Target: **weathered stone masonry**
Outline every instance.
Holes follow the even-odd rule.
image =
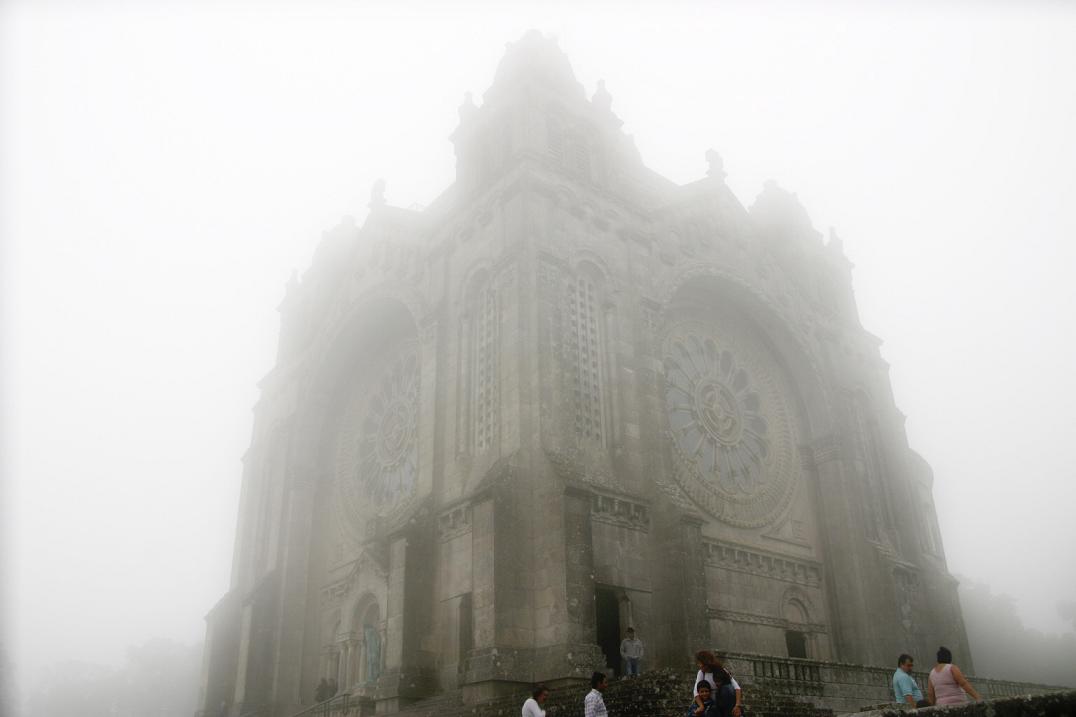
[[[429,207],[419,212],[390,206],[377,186],[363,226],[347,221],[326,234],[307,272],[289,284],[282,306],[278,365],[263,379],[244,476],[231,588],[209,615],[202,701],[207,713],[290,715],[308,706],[318,679],[332,677],[354,699],[382,713],[448,690],[481,701],[535,680],[576,680],[605,665],[615,669],[616,642],[630,623],[646,642],[648,667],[682,666],[694,649],[710,646],[781,656],[887,665],[905,650],[923,656],[945,643],[971,668],[954,582],[947,570],[932,504],[930,468],[909,448],[877,340],[860,325],[840,239],[824,242],[793,195],[769,183],[748,210],[727,188],[719,156],[710,152],[708,176],[681,187],[646,169],[602,88],[589,100],[554,42],[532,33],[509,48],[480,107],[466,101],[454,135],[458,179]]]

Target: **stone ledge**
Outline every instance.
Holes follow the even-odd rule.
[[[1076,689],[1043,694],[1001,698],[950,706],[937,706],[913,710],[903,709],[896,705],[886,708],[869,710],[855,713],[850,717],[903,717],[910,714],[915,715],[946,717],[1069,717],[1076,714]]]

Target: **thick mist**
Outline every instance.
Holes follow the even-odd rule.
[[[308,269],[324,234],[348,215],[362,225],[375,181],[383,177],[389,206],[429,205],[456,177],[451,134],[465,91],[480,101],[506,44],[533,27],[556,35],[589,97],[601,79],[647,167],[682,185],[707,175],[706,149],[717,149],[737,199],[749,206],[770,178],[798,196],[819,231],[834,227],[850,260],[862,324],[879,338],[911,446],[934,467],[933,488],[949,570],[961,579],[965,618],[979,674],[1048,682],[1035,660],[1063,665],[1048,680],[1072,684],[1076,645],[1072,444],[1076,424],[1074,316],[1076,116],[1076,13],[1061,4],[989,5],[946,3],[897,9],[880,3],[746,4],[677,3],[663,9],[518,3],[510,6],[368,3],[92,4],[14,2],[0,10],[0,216],[3,521],[3,688],[13,705],[37,698],[38,714],[71,709],[62,687],[152,681],[138,670],[159,663],[194,689],[205,614],[228,588],[242,469],[260,380],[276,362],[280,304],[290,275]],[[997,655],[1006,648],[1021,655],[1018,665]]]

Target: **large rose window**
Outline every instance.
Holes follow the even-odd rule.
[[[677,461],[677,477],[683,489],[708,511],[734,524],[755,526],[767,523],[788,502],[794,469],[792,431],[777,367],[763,347],[742,331],[721,330],[704,323],[691,323],[674,326],[665,343],[665,401],[669,430]]]
[[[418,368],[416,356],[409,353],[394,364],[370,398],[360,435],[358,449],[359,463],[354,477],[362,486],[365,496],[377,507],[394,505],[401,497],[410,493],[414,489],[417,467]]]
[[[349,405],[341,429],[338,452],[337,484],[343,507],[352,520],[373,514],[386,514],[403,504],[414,492],[417,481],[419,373],[417,353],[410,346],[383,367],[378,377],[362,383]]]

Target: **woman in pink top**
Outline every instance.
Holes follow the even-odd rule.
[[[944,705],[959,704],[967,702],[967,694],[977,701],[982,698],[965,678],[959,668],[952,664],[952,653],[947,647],[940,647],[937,653],[937,663],[930,673],[928,684],[928,700],[931,705]]]

